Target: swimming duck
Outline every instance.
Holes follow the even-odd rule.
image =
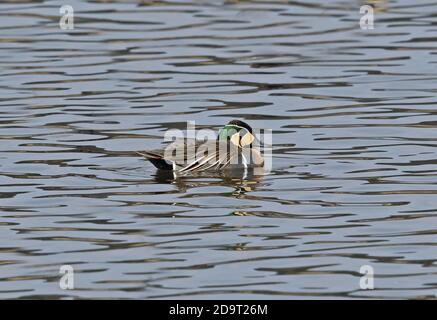
[[[192,139],[180,139],[173,142],[164,149],[166,150],[137,152],[151,162],[157,168],[161,170],[169,170],[180,173],[189,172],[211,170],[221,170],[229,167],[238,168],[258,167],[263,166],[264,160],[259,149],[252,145],[255,139],[252,128],[245,122],[238,120],[232,120],[221,129],[216,139],[205,141],[200,141]]]

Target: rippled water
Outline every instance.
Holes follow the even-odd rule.
[[[60,7],[65,1],[4,1],[0,3],[0,298],[260,298],[267,299],[300,298],[435,298],[437,294],[437,147],[437,44],[437,5],[430,1],[371,1],[375,6],[375,30],[359,29],[360,7],[366,2],[352,1],[124,1],[68,1],[75,11],[75,30],[59,29]],[[273,128],[273,170],[263,175],[197,175],[177,179],[157,173],[153,166],[136,155],[135,151],[160,147],[166,129],[185,127],[188,120],[194,120],[199,128],[218,128],[232,118],[243,119],[256,128]],[[369,264],[375,271],[375,290],[360,290],[360,267]],[[75,290],[59,289],[60,265],[73,265]]]

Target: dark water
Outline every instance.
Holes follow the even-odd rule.
[[[255,298],[272,299],[309,298],[435,298],[437,294],[437,88],[437,5],[430,1],[372,1],[376,6],[374,31],[359,29],[360,7],[364,1],[136,1],[69,1],[75,10],[75,29],[68,31],[59,29],[60,7],[65,1],[1,1],[0,11],[0,298]],[[217,129],[232,118],[244,119],[255,127],[273,129],[273,169],[264,175],[201,175],[176,179],[156,173],[154,168],[136,155],[134,151],[159,147],[167,128],[185,128],[187,120],[195,120],[198,127]],[[75,271],[75,290],[59,289],[60,265],[71,265]],[[359,284],[362,265],[370,265],[375,271],[375,290],[361,290]]]

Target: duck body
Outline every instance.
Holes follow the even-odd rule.
[[[258,167],[263,166],[264,160],[260,151],[252,145],[254,138],[252,134],[252,128],[242,121],[237,120],[233,120],[223,127],[216,140],[201,141],[192,139],[178,139],[168,145],[164,150],[147,151],[137,152],[153,164],[157,168],[161,170],[166,170],[183,173],[184,172],[189,172],[211,170],[222,170],[226,168],[239,168]]]

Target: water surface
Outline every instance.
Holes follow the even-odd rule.
[[[142,298],[198,299],[383,298],[435,298],[437,294],[437,147],[437,68],[436,23],[437,5],[431,1],[375,1],[375,30],[359,29],[361,1],[154,1],[69,0],[75,11],[75,30],[59,29],[59,8],[65,1],[4,1],[0,3],[0,298]],[[255,127],[273,129],[273,167],[270,173],[241,175],[218,174],[190,176],[177,179],[156,172],[152,165],[136,155],[135,151],[160,147],[166,129],[185,128],[187,120],[194,120],[199,128],[217,129],[232,118],[243,119]],[[72,265],[75,271],[75,290],[61,290],[59,283],[61,265]],[[375,270],[375,290],[360,290],[360,267],[368,264]]]

